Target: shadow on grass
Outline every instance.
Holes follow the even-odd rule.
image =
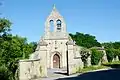
[[[53,72],[56,74],[68,75],[66,74],[68,73],[57,72]]]
[[[107,66],[113,68],[120,68],[120,64],[104,64],[102,65]]]
[[[55,80],[119,80],[120,78],[120,69],[110,69],[112,70],[107,70],[92,72],[84,73],[80,75],[73,77],[65,78],[60,78]]]

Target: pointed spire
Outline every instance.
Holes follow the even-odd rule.
[[[57,5],[53,4],[53,11],[57,11],[56,6]]]
[[[53,9],[56,9],[56,7],[54,3],[53,5]]]

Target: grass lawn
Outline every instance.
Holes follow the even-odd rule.
[[[99,66],[95,65],[84,68],[79,70],[78,72],[82,73],[91,71],[96,70],[102,69],[115,68],[120,68],[120,61],[113,61],[115,62],[111,62],[105,63]]]
[[[94,66],[90,66],[79,70],[78,72],[82,73],[91,71],[101,69],[110,68],[102,65],[100,66],[92,65]]]
[[[120,61],[113,61],[115,62],[110,62],[104,64],[112,65],[116,64],[120,64]]]
[[[102,64],[102,65],[113,68],[120,68],[120,61],[113,61],[115,62],[110,62]]]

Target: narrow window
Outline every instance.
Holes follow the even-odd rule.
[[[57,41],[55,41],[55,44],[57,44]]]
[[[50,20],[50,31],[53,32],[54,28],[54,21],[52,20]]]
[[[61,31],[61,20],[57,20],[57,31]]]

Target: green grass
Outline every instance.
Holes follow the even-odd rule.
[[[108,68],[120,68],[120,61],[113,61],[115,62],[111,62],[105,63],[99,66],[95,65],[91,66],[81,69],[80,68],[78,72],[81,73],[87,72],[95,70],[103,69]]]
[[[120,64],[120,61],[116,61],[112,62],[105,63],[103,64],[109,65]]]
[[[108,67],[115,68],[120,68],[120,61],[116,61],[112,62],[104,63],[103,65]]]
[[[101,69],[108,68],[108,67],[101,65],[102,66],[98,66],[94,65],[96,66],[90,66],[79,70],[78,72],[82,73],[95,70]]]

